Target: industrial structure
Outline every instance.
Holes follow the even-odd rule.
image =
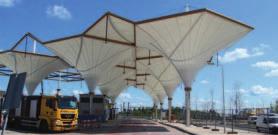
[[[32,95],[39,83],[44,79],[57,79],[61,78],[65,81],[79,81],[84,79],[88,85],[89,92],[93,92],[98,85],[103,94],[111,98],[113,105],[118,96],[125,87],[132,86],[139,87],[145,90],[153,99],[155,106],[160,105],[162,108],[164,98],[168,97],[169,113],[169,122],[171,119],[171,109],[173,94],[176,87],[180,82],[185,85],[186,126],[190,126],[190,94],[192,90],[192,85],[198,72],[210,62],[215,54],[225,48],[229,47],[254,29],[252,27],[207,9],[199,9],[186,12],[139,21],[133,21],[109,12],[105,14],[87,29],[79,34],[43,42],[28,32],[22,39],[21,38],[11,50],[0,52],[1,74],[6,75],[13,72],[18,73],[27,72],[26,86],[29,95]],[[52,51],[54,54],[43,54],[35,51],[37,42]],[[27,50],[21,51],[15,50],[21,44],[28,45],[28,38],[32,43],[34,49],[31,52]]]

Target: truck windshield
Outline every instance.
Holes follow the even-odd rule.
[[[76,98],[72,97],[61,97],[59,98],[58,99],[58,107],[62,109],[73,109],[77,108],[77,102]]]

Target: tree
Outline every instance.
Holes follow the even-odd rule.
[[[271,103],[271,110],[275,112],[276,113],[278,113],[278,100],[276,100],[276,102],[272,105]]]
[[[242,94],[241,90],[240,86],[241,88],[241,83],[239,82],[235,82],[233,87],[234,91],[234,99],[233,97],[234,101],[234,104],[235,112],[238,114],[242,108],[243,106]]]
[[[215,108],[214,95],[214,89],[210,89],[211,103],[210,102],[211,108],[211,110],[214,110]]]

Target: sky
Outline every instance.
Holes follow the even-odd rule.
[[[194,0],[113,0],[83,0],[81,1],[71,0],[0,0],[0,50],[4,50],[8,49],[27,32],[32,33],[44,41],[61,37],[77,34],[83,31],[93,23],[106,12],[109,11],[132,20],[141,20],[185,11],[185,6],[188,2],[190,9],[207,8],[227,16],[253,26],[255,30],[229,48],[219,52],[219,62],[223,65],[225,84],[226,104],[229,105],[232,96],[233,98],[235,86],[238,86],[245,107],[267,107],[278,98],[278,55],[276,51],[278,48],[278,25],[278,15],[277,0],[268,0],[264,1],[258,0]],[[195,79],[192,89],[192,108],[200,108],[211,99],[211,91],[213,91],[214,99],[217,108],[221,108],[222,97],[221,76],[221,66],[211,65],[204,68],[199,72]],[[146,94],[143,90],[131,87],[124,90],[117,99],[118,107],[124,102],[130,102],[131,106],[153,106],[152,98]],[[77,82],[75,83],[62,83],[62,93],[70,95],[88,92],[85,82]],[[183,106],[185,101],[183,86],[181,83],[176,89],[173,98],[173,106]],[[45,81],[45,85],[46,93],[53,94],[57,86],[57,82],[49,81]],[[8,77],[0,77],[0,89],[6,89],[8,81]],[[167,108],[167,102],[165,97],[163,108]],[[40,87],[37,87],[36,94],[40,93]]]

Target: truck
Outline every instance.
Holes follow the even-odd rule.
[[[79,110],[79,119],[82,120],[89,120],[100,121],[104,121],[108,120],[110,111],[109,104],[109,100],[106,96],[102,95],[95,95],[94,93],[91,93],[87,94],[80,94]]]
[[[55,131],[66,131],[73,130],[77,129],[78,122],[78,118],[77,99],[73,96],[60,96],[58,95],[54,96],[39,95],[35,96],[23,96],[19,107],[13,110],[10,110],[9,117],[8,126],[19,126],[34,127],[38,129],[42,132]]]

